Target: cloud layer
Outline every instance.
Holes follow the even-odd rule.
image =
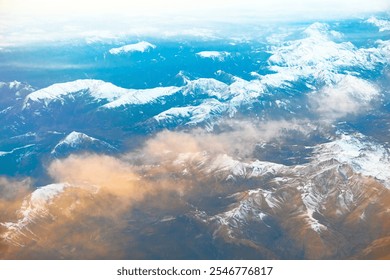
[[[204,35],[209,36],[222,26],[215,28],[216,23],[264,23],[297,20],[319,20],[323,19],[351,17],[379,12],[390,11],[390,6],[387,0],[357,1],[347,0],[316,1],[303,0],[291,2],[286,0],[266,1],[249,0],[244,2],[236,0],[188,1],[171,0],[165,1],[150,0],[144,1],[105,0],[93,1],[86,0],[82,1],[71,0],[67,1],[37,0],[30,1],[14,0],[1,0],[0,5],[0,25],[1,29],[0,40],[4,46],[34,42],[66,40],[81,38],[99,38],[112,39],[122,35],[146,35],[158,36],[185,35],[190,31],[188,35]]]
[[[123,0],[97,0],[93,1],[87,0],[78,1],[74,0],[65,1],[41,0],[32,0],[27,3],[21,0],[1,0],[0,5],[4,11],[11,13],[27,13],[32,12],[37,15],[62,15],[66,14],[87,15],[120,14],[124,14],[132,16],[165,16],[167,15],[201,17],[204,19],[213,13],[213,17],[219,19],[226,19],[233,14],[238,17],[242,16],[255,15],[267,17],[286,15],[302,15],[307,17],[309,12],[316,15],[330,15],[330,13],[336,13],[336,15],[349,15],[364,12],[373,12],[384,11],[390,7],[389,3],[384,0],[340,0],[342,1],[331,0],[326,2],[319,0],[296,0],[292,5],[291,1],[285,0],[264,1],[248,0],[244,2],[236,0],[187,1],[173,0],[167,0],[163,2],[156,0],[136,0],[131,2]],[[214,12],[223,12],[224,15],[219,15]]]

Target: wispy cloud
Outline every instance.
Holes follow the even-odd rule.
[[[313,109],[323,118],[329,120],[333,120],[350,114],[354,115],[361,114],[366,110],[371,108],[371,103],[380,96],[380,91],[378,87],[365,80],[349,75],[338,75],[339,81],[334,84],[325,87],[318,92],[313,92],[309,97]]]

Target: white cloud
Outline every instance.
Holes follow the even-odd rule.
[[[160,15],[175,14],[179,16],[184,13],[197,16],[201,15],[205,18],[209,16],[209,12],[221,11],[240,16],[244,13],[248,14],[250,11],[260,17],[266,15],[278,13],[281,14],[304,14],[309,12],[319,14],[328,13],[347,14],[365,12],[375,12],[389,9],[390,5],[387,0],[297,0],[293,1],[287,0],[267,0],[263,1],[251,0],[242,1],[238,0],[199,0],[195,1],[169,0],[160,1],[158,0],[134,0],[130,1],[122,0],[69,0],[65,1],[59,0],[0,0],[0,6],[3,11],[17,13],[23,13],[41,15],[68,14],[92,14],[99,15],[112,13],[130,15]],[[227,14],[215,13],[213,17],[228,16]]]
[[[0,30],[1,45],[5,46],[44,40],[57,40],[82,37],[83,33],[93,32],[97,33],[102,30],[111,32],[112,36],[119,34],[158,35],[180,34],[184,31],[209,29],[215,23],[227,22],[231,23],[250,22],[264,22],[284,20],[322,19],[332,17],[347,17],[390,10],[389,0],[298,0],[294,1],[282,0],[269,0],[265,1],[249,0],[245,1],[233,0],[200,0],[196,1],[168,0],[161,1],[155,0],[134,0],[130,1],[120,0],[69,0],[65,1],[55,0],[0,0]],[[44,30],[43,33],[26,31],[27,29]]]
[[[390,30],[390,21],[386,20],[381,20],[374,17],[370,17],[366,22],[374,25],[379,28],[380,33],[381,32],[388,31]]]
[[[379,90],[371,83],[362,79],[349,75],[341,75],[337,75],[339,81],[334,85],[325,87],[319,92],[313,92],[310,97],[314,109],[318,114],[324,118],[332,120],[351,114],[359,114],[370,108],[370,103],[377,98],[380,94]]]

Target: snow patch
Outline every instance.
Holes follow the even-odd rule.
[[[137,52],[145,52],[151,49],[155,49],[157,47],[156,46],[150,43],[145,41],[143,41],[133,44],[126,45],[121,47],[115,48],[110,49],[109,52],[110,54],[115,55],[126,53]]]
[[[209,58],[214,60],[223,61],[228,57],[231,56],[231,53],[224,51],[202,51],[197,53],[196,54],[196,55],[202,58]]]

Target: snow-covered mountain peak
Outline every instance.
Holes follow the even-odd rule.
[[[117,150],[113,146],[101,140],[100,140],[79,132],[74,131],[69,134],[63,139],[52,149],[51,154],[54,155],[66,155],[70,151],[74,151],[80,149],[85,149],[92,148],[98,149],[102,148],[107,151],[112,151]]]
[[[94,138],[87,135],[86,134],[74,131],[69,134],[61,141],[59,145],[64,144],[71,146],[73,146],[72,147],[77,145],[84,141],[89,141],[91,142],[96,141],[98,140]]]

